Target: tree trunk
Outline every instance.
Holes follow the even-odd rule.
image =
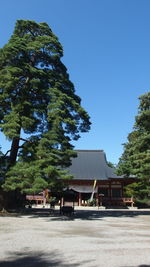
[[[14,137],[12,141],[10,153],[9,162],[9,166],[13,166],[15,163],[17,158],[19,146],[20,136],[21,128],[18,133],[18,137]]]
[[[8,192],[3,192],[3,208],[7,210],[14,208],[17,208],[19,203],[18,199],[19,199],[20,194],[19,190],[16,190]],[[18,132],[18,137],[14,137],[12,141],[10,152],[8,168],[8,170],[15,164],[17,159],[19,147],[20,136],[21,128],[20,129]]]
[[[24,207],[25,205],[26,197],[25,199],[25,194],[21,194],[19,189],[17,189],[13,191],[6,192],[4,191],[0,188],[0,212],[5,211],[5,212],[10,211],[13,209],[17,210]]]

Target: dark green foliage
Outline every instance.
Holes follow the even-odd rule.
[[[112,168],[115,168],[115,164],[114,164],[111,162],[107,161],[107,165]]]
[[[146,93],[148,94],[143,95],[139,98],[140,100],[139,110],[138,114],[135,119],[134,131],[128,135],[128,142],[124,146],[124,152],[120,160],[119,164],[118,173],[120,174],[124,174],[127,176],[131,175],[137,178],[137,182],[128,186],[127,189],[127,193],[131,195],[131,193],[138,198],[150,198],[150,92]]]
[[[5,166],[4,157],[3,153],[1,151],[1,146],[0,148],[0,185],[2,183],[4,174],[4,170]]]
[[[4,181],[6,172],[8,167],[8,156],[4,155],[1,150],[1,146],[0,149],[0,187]]]
[[[73,85],[69,78],[66,68],[61,61],[63,54],[63,49],[57,38],[46,23],[37,23],[33,21],[18,20],[16,24],[14,32],[9,41],[0,51],[0,125],[1,129],[8,139],[12,140],[12,144],[9,159],[9,170],[7,173],[7,178],[3,187],[7,190],[13,190],[18,187],[22,192],[37,192],[46,187],[59,187],[61,177],[65,179],[69,176],[61,169],[70,164],[70,158],[75,155],[71,144],[71,140],[78,140],[80,132],[87,132],[90,128],[89,117],[87,113],[81,106],[81,99],[75,94],[75,90]],[[19,147],[19,141],[23,132],[27,134],[27,138],[23,140],[23,144]],[[15,161],[18,156],[18,162]]]

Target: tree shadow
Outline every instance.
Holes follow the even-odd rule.
[[[0,261],[0,267],[42,267],[56,267],[54,266],[61,267],[74,267],[81,266],[81,264],[85,263],[86,265],[86,261],[78,263],[71,264],[70,262],[68,263],[64,263],[66,262],[62,260],[64,259],[58,259],[58,254],[54,253],[45,254],[41,252],[26,252],[24,253],[11,253],[11,256],[9,252],[9,257],[2,261]]]
[[[143,265],[133,266],[122,266],[125,267],[150,267],[150,265],[141,264]]]
[[[31,218],[36,218],[43,217],[48,218],[52,221],[59,221],[70,220],[68,221],[80,219],[81,220],[101,220],[106,217],[135,217],[143,215],[146,216],[150,216],[150,210],[118,210],[120,209],[112,210],[107,209],[105,210],[89,210],[88,208],[83,210],[84,209],[75,209],[75,211],[73,215],[67,216],[61,215],[59,210],[54,210],[53,212],[49,209],[47,208],[43,209],[39,208],[41,209],[35,208],[37,209],[32,208],[34,209],[27,209],[21,212],[14,214],[15,215],[8,214],[5,216],[13,216],[17,217],[28,216]]]
[[[76,219],[85,220],[101,220],[105,218],[106,217],[115,217],[113,218],[120,217],[134,217],[142,215],[146,216],[150,216],[150,211],[137,211],[125,210],[127,211],[116,210],[110,211],[112,210],[79,210],[75,211],[74,215],[70,216],[61,216],[58,214],[56,214],[49,219],[53,221],[70,220],[78,220]]]

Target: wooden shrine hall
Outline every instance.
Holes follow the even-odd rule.
[[[86,206],[91,198],[91,194],[93,194],[93,198],[95,201],[96,205],[112,206],[125,205],[133,205],[133,198],[125,198],[123,194],[123,190],[126,185],[131,183],[135,180],[132,178],[125,178],[122,176],[117,176],[115,173],[115,169],[111,168],[107,164],[106,156],[103,150],[77,150],[77,157],[72,159],[72,164],[67,169],[70,174],[75,177],[71,180],[67,181],[68,189],[73,190],[75,194],[75,205]]]

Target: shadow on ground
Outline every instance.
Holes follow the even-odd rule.
[[[87,262],[89,263],[89,259],[88,261],[84,261],[72,264],[70,263],[71,259],[69,259],[69,263],[64,263],[66,262],[62,259],[58,259],[58,253],[51,253],[47,254],[40,252],[28,252],[24,253],[9,253],[9,257],[2,261],[0,261],[0,267],[44,267],[56,267],[54,266],[61,267],[69,267],[86,266]],[[150,265],[141,264],[143,265],[133,266],[123,266],[126,267],[150,267]]]
[[[86,264],[86,261],[78,263],[72,264],[65,263],[62,259],[58,259],[58,254],[54,253],[45,254],[41,252],[27,252],[25,253],[11,253],[11,256],[9,252],[9,257],[4,260],[5,261],[0,261],[0,267],[42,267],[55,267],[53,266],[62,267],[72,267],[81,266],[82,264]],[[71,259],[70,260],[71,262]]]
[[[122,266],[125,267],[150,267],[150,265],[141,264],[143,265],[133,266]]]
[[[87,210],[89,209],[81,210],[75,210],[74,214],[66,216],[60,214],[59,210],[54,210],[56,211],[52,212],[48,209],[28,209],[23,212],[24,213],[16,214],[16,216],[26,216],[26,215],[30,216],[30,218],[44,217],[48,218],[52,221],[72,220],[78,220],[76,219],[85,220],[100,220],[104,218],[105,217],[134,217],[143,215],[146,216],[150,216],[150,210]]]

